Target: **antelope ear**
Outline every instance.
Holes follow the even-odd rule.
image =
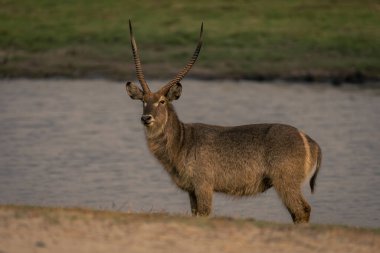
[[[182,89],[182,85],[179,83],[177,83],[171,87],[166,95],[167,99],[170,101],[179,99],[179,98],[181,95]]]
[[[138,100],[142,100],[143,98],[143,91],[141,89],[131,82],[127,82],[126,87],[127,92],[129,96],[133,99]]]

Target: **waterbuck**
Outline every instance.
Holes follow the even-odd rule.
[[[203,23],[201,27],[200,36],[195,52],[187,65],[178,73],[176,77],[156,92],[151,91],[144,77],[137,47],[134,37],[131,22],[129,23],[132,51],[138,79],[141,85],[142,89],[129,81],[126,85],[127,92],[130,98],[143,101],[143,113],[140,119],[145,128],[145,133],[149,149],[163,166],[177,186],[181,189],[188,192],[192,214],[206,216],[211,213],[213,192],[220,192],[237,196],[246,196],[261,193],[274,186],[274,188],[290,213],[294,223],[308,223],[310,215],[311,208],[302,195],[301,190],[302,183],[310,178],[310,186],[313,193],[318,170],[321,164],[321,150],[318,144],[306,134],[292,126],[281,124],[257,124],[228,127],[217,126],[198,123],[186,124],[180,121],[171,102],[180,98],[182,89],[180,82],[190,70],[198,57],[202,45]]]

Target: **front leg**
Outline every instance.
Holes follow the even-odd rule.
[[[197,199],[195,193],[196,192],[188,192],[190,200],[191,212],[193,216],[196,216],[198,214]]]
[[[197,207],[197,215],[203,216],[207,216],[211,213],[212,207],[212,201],[213,189],[211,185],[204,184],[195,188],[195,192]]]

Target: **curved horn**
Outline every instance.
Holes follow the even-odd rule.
[[[145,80],[142,69],[140,58],[138,53],[138,49],[134,38],[133,33],[131,22],[129,19],[130,37],[133,54],[134,62],[135,62],[136,74],[138,79],[140,83],[144,93],[150,93],[150,90]]]
[[[163,93],[166,93],[172,86],[181,81],[190,70],[196,61],[202,46],[203,25],[203,23],[202,21],[201,27],[199,40],[196,48],[194,53],[188,64],[178,73],[176,77],[163,87],[162,87],[160,91]]]

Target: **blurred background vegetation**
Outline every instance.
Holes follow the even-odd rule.
[[[142,1],[94,0],[68,0],[64,1],[42,0],[0,0],[0,77],[47,77],[54,76],[77,77],[102,77],[126,80],[134,79],[134,69],[129,40],[128,19],[132,19],[145,73],[148,78],[168,78],[184,67],[196,46],[201,22],[205,22],[204,44],[198,61],[191,73],[191,77],[202,78],[270,79],[274,78],[308,80],[350,81],[357,82],[380,78],[380,2],[365,0],[308,0],[304,1],[292,0],[258,0],[254,1],[242,0],[200,0],[184,1],[146,0]]]

